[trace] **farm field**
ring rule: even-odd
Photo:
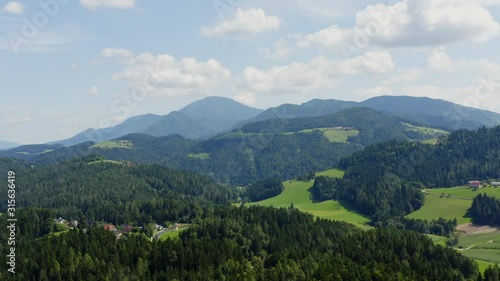
[[[335,142],[346,143],[349,137],[360,135],[358,130],[341,130],[330,128],[317,128],[315,129],[311,129],[299,131],[299,133],[309,133],[315,131],[313,130],[318,130],[323,132],[324,136],[331,142]]]
[[[331,200],[318,203],[312,203],[308,189],[312,186],[313,182],[305,182],[293,180],[284,182],[285,190],[279,195],[262,201],[245,204],[250,206],[253,205],[281,207],[289,207],[292,203],[295,208],[300,210],[322,218],[349,222],[363,228],[367,228],[365,223],[369,222],[369,219],[357,213],[345,203],[339,201]],[[317,173],[317,175],[323,175],[335,177],[339,177],[343,176],[343,172],[335,169]]]
[[[440,217],[447,219],[451,219],[456,218],[459,225],[460,224],[470,223],[470,218],[465,217],[467,211],[470,207],[472,203],[472,200],[459,199],[451,197],[447,198],[446,196],[442,197],[438,195],[430,195],[426,195],[424,206],[420,209],[412,213],[407,216],[408,218],[423,219],[431,220],[433,219],[437,219]]]
[[[500,188],[496,188],[490,187],[482,188],[476,191],[470,188],[460,187],[455,188],[451,188],[429,189],[426,195],[426,200],[424,206],[420,209],[406,216],[409,218],[427,219],[429,220],[441,217],[448,219],[457,218],[458,224],[470,223],[471,219],[465,216],[472,203],[472,199],[479,194],[483,193],[500,198]]]
[[[110,149],[115,148],[124,148],[131,149],[133,148],[133,144],[129,141],[103,141],[105,142],[98,143],[92,146],[92,148]]]

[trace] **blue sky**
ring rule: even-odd
[[[265,108],[285,103],[301,103],[316,98],[360,101],[377,95],[411,95],[445,99],[459,104],[500,112],[500,58],[498,51],[500,44],[500,0],[403,0],[399,1],[259,0],[154,1],[136,0],[50,0],[34,1],[0,1],[0,140],[26,144],[48,142],[70,137],[87,128],[99,128],[117,124],[130,117],[146,113],[165,114],[207,96],[226,96],[254,107]]]

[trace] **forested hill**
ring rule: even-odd
[[[180,234],[180,239],[156,240],[152,241],[141,234],[126,234],[117,241],[113,233],[100,227],[91,227],[86,233],[82,230],[75,229],[63,234],[34,239],[21,230],[17,238],[21,246],[16,254],[20,257],[14,274],[5,279],[7,263],[7,247],[0,247],[0,279],[21,281],[30,280],[136,280],[140,281],[181,280],[236,280],[240,281],[316,280],[398,280],[402,281],[425,280],[455,280],[474,281],[483,280],[474,261],[447,247],[436,245],[428,238],[421,234],[394,229],[380,229],[363,231],[345,223],[318,219],[294,209],[281,209],[257,207],[241,208],[228,206],[213,208],[187,230]],[[1,231],[0,240],[7,241],[7,231]],[[20,230],[25,229],[28,220],[20,220]],[[6,220],[0,220],[0,228],[6,229]],[[497,277],[497,272],[491,272]],[[485,279],[491,281],[499,279]]]
[[[358,107],[354,107],[341,110],[335,114],[317,117],[300,118],[292,119],[271,119],[244,125],[241,130],[246,133],[268,133],[295,132],[308,129],[335,127],[348,127],[356,129],[360,132],[358,136],[352,137],[348,141],[360,144],[364,146],[380,142],[391,140],[402,140],[409,139],[405,128],[401,122],[395,118],[384,114],[370,108]]]
[[[228,204],[234,200],[233,190],[229,187],[218,184],[207,178],[188,172],[173,171],[158,165],[135,166],[129,167],[123,164],[106,161],[101,157],[92,155],[57,164],[45,166],[28,165],[24,162],[7,159],[0,159],[0,170],[5,171],[13,170],[17,175],[16,207],[31,207],[52,209],[59,216],[76,219],[84,215],[89,219],[96,220],[102,220],[115,223],[147,223],[151,218],[160,222],[176,219],[190,219],[196,217],[201,207],[210,204]],[[5,211],[7,201],[1,203],[0,213]],[[3,185],[0,190],[7,195],[7,185]],[[1,173],[0,180],[6,182],[5,173]]]
[[[500,179],[500,126],[488,129],[482,128],[476,131],[461,130],[453,133],[447,137],[443,137],[437,145],[429,145],[412,142],[403,142],[393,141],[372,146],[341,160],[339,164],[340,168],[346,170],[343,180],[328,180],[318,178],[312,190],[315,199],[319,201],[332,198],[338,198],[346,200],[366,214],[374,215],[376,220],[381,220],[394,216],[403,216],[421,207],[424,199],[420,188],[449,187],[467,184],[469,180],[479,180]]]

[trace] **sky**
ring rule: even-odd
[[[250,106],[264,109],[286,103],[300,104],[315,98],[361,101],[378,95],[410,95],[444,99],[462,105],[500,112],[500,0],[403,0],[399,1],[303,0],[196,0],[174,1],[118,0],[21,0],[17,1],[0,1],[0,140],[26,144],[49,142],[68,138],[88,128],[102,128],[115,125],[132,116],[148,113],[164,115],[207,96],[228,97]]]

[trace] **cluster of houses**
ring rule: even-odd
[[[123,234],[127,234],[133,232],[135,228],[137,232],[143,228],[141,227],[136,227],[129,225],[123,224],[118,228],[112,224],[101,223],[90,221],[89,220],[88,225],[95,225],[99,227],[103,227],[106,230],[113,232],[119,239]],[[73,229],[78,227],[78,220],[68,221],[60,217],[60,218],[54,220],[54,222],[60,224],[65,225],[67,229]],[[169,229],[158,224],[155,224],[154,230],[155,232],[160,231],[168,230]],[[175,223],[172,227],[172,231],[179,231],[179,224]]]
[[[483,184],[481,181],[469,181],[469,187],[474,188],[481,188]],[[490,182],[492,183],[487,183],[487,185],[490,185],[494,187],[498,187],[500,186],[500,182]]]

